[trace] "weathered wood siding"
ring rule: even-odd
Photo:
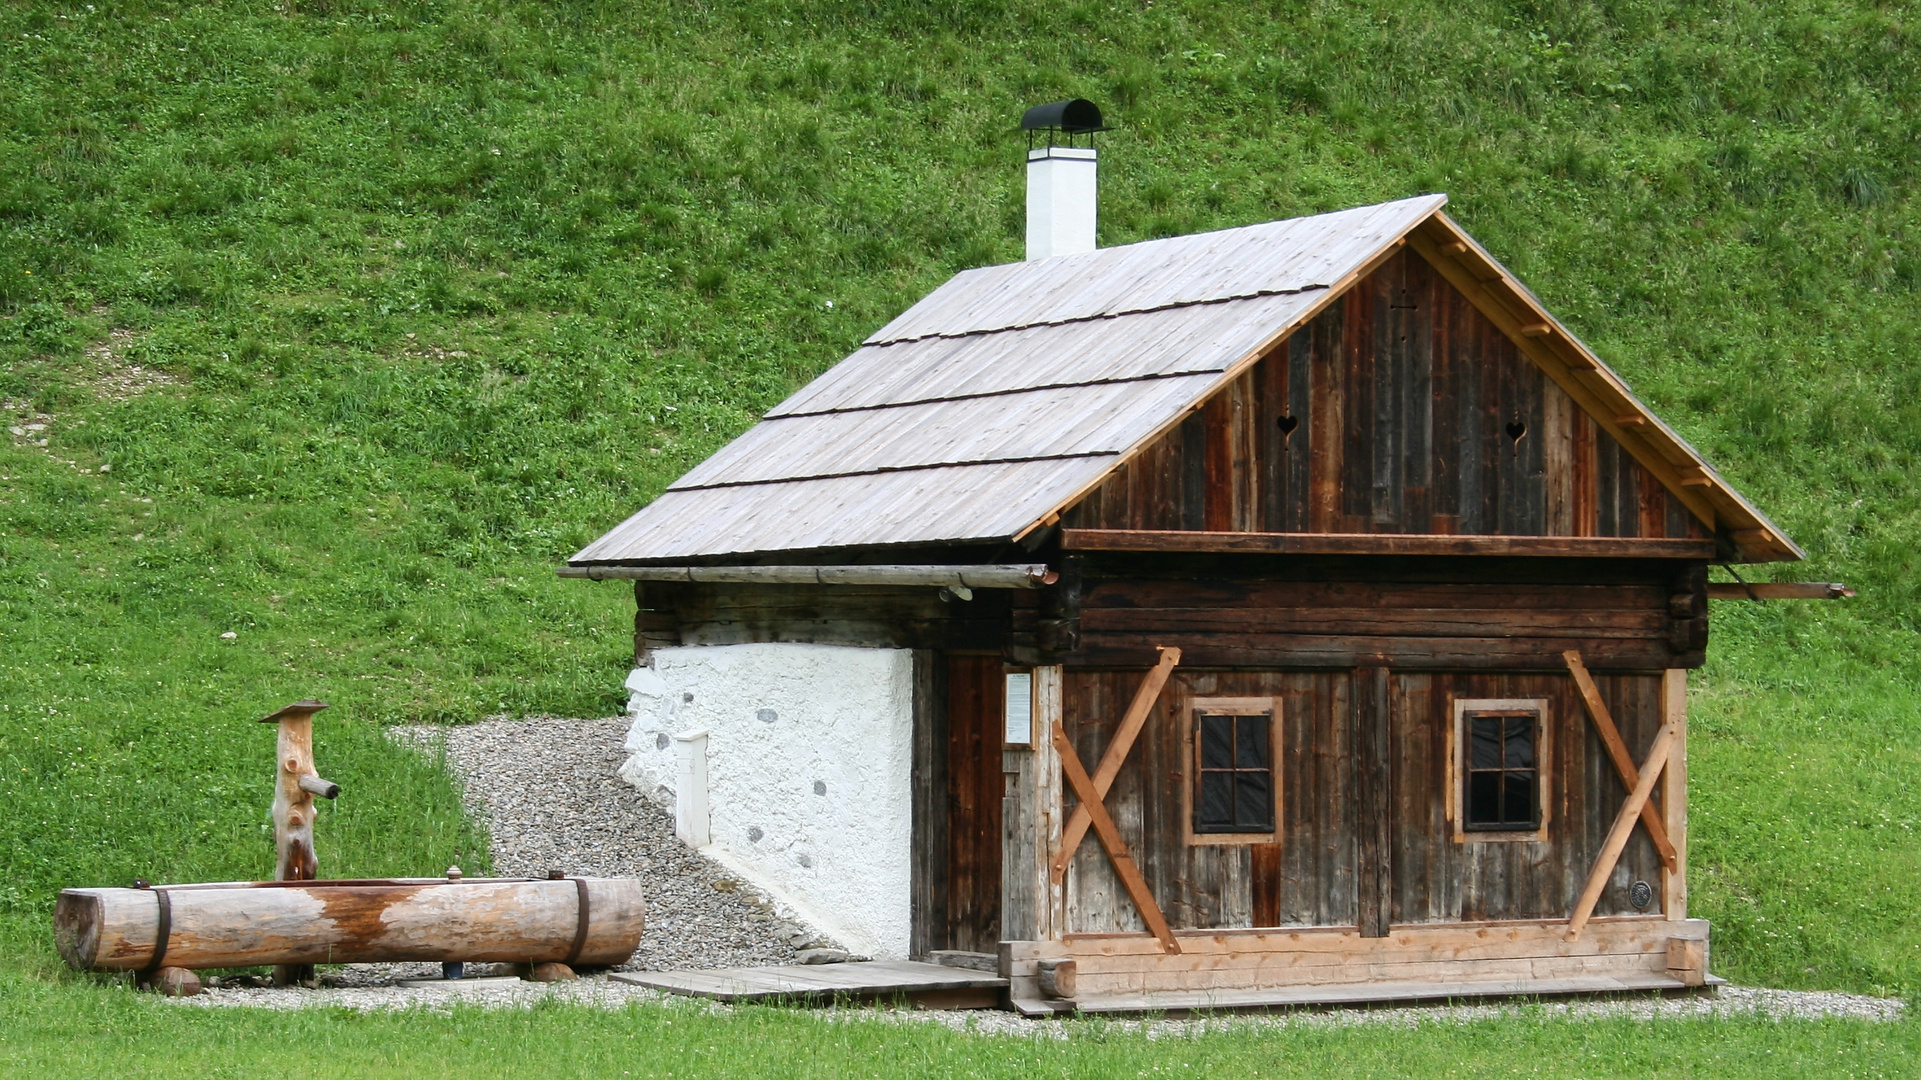
[[[1264,926],[1359,926],[1478,920],[1566,917],[1626,793],[1615,776],[1565,674],[1448,675],[1389,671],[1386,678],[1386,739],[1369,737],[1371,671],[1199,671],[1182,667],[1171,680],[1106,802],[1170,923],[1180,930]],[[1548,842],[1456,842],[1445,816],[1446,751],[1453,697],[1548,698],[1553,778]],[[1192,698],[1276,696],[1284,703],[1279,765],[1282,813],[1277,844],[1190,846],[1183,838],[1181,789],[1188,782],[1180,750]],[[1077,852],[1067,880],[1067,933],[1139,932],[1141,923],[1098,845],[1090,837]],[[1064,696],[1065,723],[1083,761],[1098,760],[1143,671],[1068,671]],[[1660,725],[1658,673],[1597,676],[1626,741],[1638,756]],[[1596,912],[1630,913],[1626,888],[1637,878],[1659,886],[1659,860],[1644,835],[1636,832]],[[1381,821],[1386,823],[1384,853],[1366,835]],[[1363,782],[1371,769],[1382,782]]]
[[[1391,533],[1700,538],[1709,535],[1700,522],[1419,254],[1404,249],[1169,433],[1148,446],[1062,516],[1067,528],[1342,533]]]

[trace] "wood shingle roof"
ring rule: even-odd
[[[1411,240],[1428,249],[1450,238],[1472,275],[1510,307],[1508,323],[1531,326],[1530,353],[1558,381],[1586,378],[1590,413],[1613,409],[1647,417],[1617,437],[1639,440],[1635,456],[1668,464],[1664,484],[1692,483],[1683,496],[1704,520],[1724,522],[1746,559],[1798,557],[1799,551],[1627,391],[1626,387],[1441,213],[1446,196],[1431,195],[1333,213],[961,272],[870,337],[856,352],[769,412],[760,423],[672,484],[660,497],[573,557],[576,567],[886,546],[1007,541],[1027,533],[1097,484],[1122,461],[1180,420],[1386,257]]]

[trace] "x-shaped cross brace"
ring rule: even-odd
[[[1062,772],[1079,801],[1064,828],[1061,845],[1051,864],[1051,880],[1057,885],[1063,880],[1066,868],[1091,825],[1148,929],[1153,933],[1166,953],[1180,953],[1179,945],[1104,805],[1104,798],[1118,774],[1181,653],[1178,648],[1162,647],[1160,661],[1145,677],[1103,757],[1096,774],[1090,778],[1060,722],[1054,723],[1052,738],[1061,763]]]

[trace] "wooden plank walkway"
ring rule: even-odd
[[[921,1008],[998,1008],[1008,981],[981,971],[910,961],[869,961],[838,964],[746,967],[683,971],[611,973],[611,979],[672,993],[734,1003],[779,1001],[812,1004],[827,1004],[837,1000],[902,1000]]]
[[[1672,977],[1650,972],[1644,975],[1570,977],[1554,979],[1464,980],[1456,982],[1384,982],[1245,989],[1197,990],[1082,996],[1072,1001],[1017,998],[1012,1003],[1017,1010],[1030,1017],[1075,1012],[1086,1014],[1120,1014],[1150,1012],[1175,1014],[1360,1005],[1397,1005],[1459,1001],[1480,998],[1528,998],[1567,995],[1597,995],[1697,990]],[[1725,979],[1709,976],[1708,987],[1724,984]]]

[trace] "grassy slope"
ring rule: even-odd
[[[320,759],[347,792],[322,818],[322,857],[330,873],[414,870],[485,858],[442,773],[383,747],[376,721],[457,721],[496,711],[603,714],[616,708],[630,612],[619,588],[553,581],[550,568],[955,269],[1019,257],[1019,108],[1074,93],[1097,99],[1124,128],[1105,141],[1102,242],[1117,243],[1445,189],[1454,213],[1811,552],[1786,574],[1861,584],[1853,605],[1719,606],[1711,667],[1696,680],[1696,909],[1716,921],[1717,968],[1746,982],[1921,990],[1915,634],[1920,246],[1914,203],[1920,50],[1901,9],[1849,4],[1082,5],[956,4],[423,4],[11,5],[0,14],[0,401],[49,446],[0,437],[0,899],[26,942],[58,886],[148,876],[178,879],[262,874],[266,732],[245,722],[297,696],[323,696]],[[108,392],[102,373],[131,362],[172,381],[133,397]]]

